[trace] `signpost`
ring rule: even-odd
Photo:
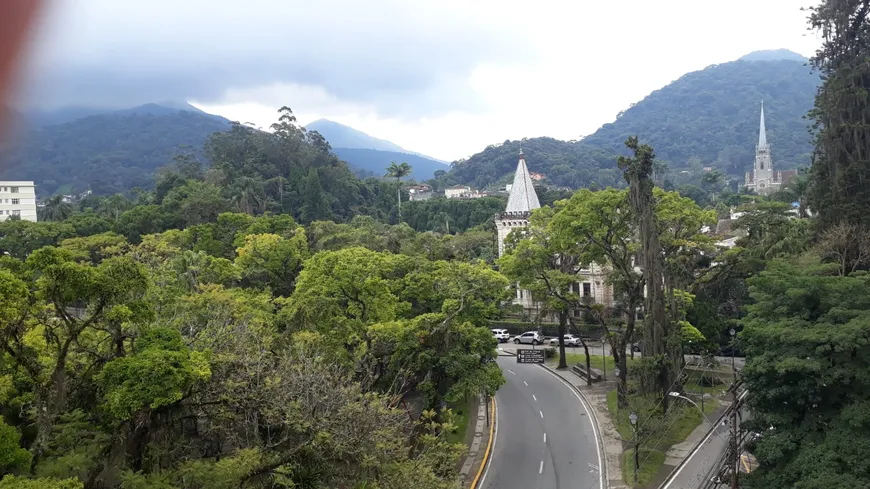
[[[538,363],[543,364],[545,359],[545,353],[543,349],[517,349],[517,363]]]

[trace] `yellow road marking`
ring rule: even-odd
[[[483,473],[489,459],[491,448],[492,447],[494,430],[496,419],[495,421],[496,402],[493,396],[492,401],[490,421],[490,430],[488,442],[483,458],[478,471],[470,486],[470,489],[476,489],[478,483]]]

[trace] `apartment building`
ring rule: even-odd
[[[10,218],[10,216],[18,216],[23,220],[37,222],[37,217],[35,189],[35,185],[33,181],[0,181],[0,221],[4,221]]]

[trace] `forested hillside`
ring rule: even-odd
[[[657,156],[672,168],[685,167],[691,158],[697,158],[706,166],[712,166],[731,175],[741,175],[752,166],[758,135],[760,104],[764,101],[768,141],[771,145],[775,166],[780,169],[809,166],[812,147],[808,129],[809,123],[804,117],[812,107],[819,79],[804,62],[787,59],[758,61],[737,61],[713,66],[684,76],[660,90],[654,92],[619,115],[614,122],[603,126],[596,132],[582,140],[581,144],[619,151],[628,135],[636,135],[656,149]]]
[[[507,141],[498,145],[493,145],[465,160],[454,162],[447,174],[436,178],[438,184],[444,186],[463,184],[479,188],[484,188],[497,185],[502,186],[511,182],[517,164],[520,148],[524,152],[530,171],[544,174],[547,182],[559,186],[578,188],[596,184],[600,186],[617,186],[622,184],[622,177],[615,163],[616,156],[613,152],[575,144],[551,138],[535,138],[519,141]]]
[[[758,135],[760,104],[764,101],[768,140],[771,145],[775,166],[780,169],[809,166],[812,146],[805,116],[812,107],[819,79],[797,55],[789,51],[754,52],[742,60],[712,66],[686,75],[663,88],[654,92],[618,115],[617,119],[576,143],[546,138],[536,138],[493,145],[465,160],[454,162],[448,174],[438,180],[447,184],[464,184],[480,187],[508,183],[516,164],[516,155],[520,147],[526,152],[530,170],[544,174],[549,184],[574,188],[624,184],[615,163],[616,154],[624,154],[624,140],[635,134],[655,148],[658,159],[672,170],[710,166],[738,179],[752,166]]]
[[[20,132],[18,141],[5,151],[0,162],[0,179],[15,180],[35,180],[40,196],[92,189],[95,193],[104,194],[126,191],[136,186],[146,188],[152,186],[156,169],[171,162],[176,154],[191,154],[201,158],[203,145],[211,133],[230,130],[230,125],[226,119],[196,111],[184,111],[175,109],[155,110],[151,106],[119,112],[94,115],[61,124]]]

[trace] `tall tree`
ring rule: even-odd
[[[742,374],[749,392],[750,428],[762,435],[751,449],[761,465],[741,482],[747,488],[785,487],[803,489],[830,487],[853,489],[870,487],[870,469],[865,461],[870,459],[870,446],[865,442],[870,436],[870,362],[866,353],[870,336],[870,275],[861,272],[842,277],[834,264],[821,264],[818,255],[810,253],[802,257],[776,260],[749,282],[753,304],[748,305],[744,331],[740,334],[747,356],[747,364]]]
[[[870,125],[870,66],[866,61],[870,53],[870,0],[823,0],[819,5],[810,9],[809,24],[824,40],[811,61],[812,66],[822,74],[823,83],[818,91],[811,116],[815,119],[816,145],[811,172],[813,181],[810,205],[817,211],[822,230],[843,220],[870,229],[870,184]]]
[[[558,317],[559,357],[559,368],[567,368],[564,340],[565,329],[569,323],[577,330],[573,315],[574,310],[593,311],[596,306],[588,304],[580,296],[577,283],[582,279],[581,272],[589,263],[584,260],[586,244],[573,239],[565,233],[553,232],[550,225],[553,215],[553,208],[542,208],[534,211],[527,228],[511,232],[505,247],[505,253],[498,261],[500,270],[520,287],[531,292],[534,299],[544,304],[544,311],[555,312]],[[587,372],[590,368],[589,348],[580,335],[586,358]],[[591,386],[591,374],[587,379],[587,383]]]
[[[654,183],[652,179],[655,157],[653,150],[649,145],[639,144],[637,137],[633,136],[628,138],[625,144],[633,153],[633,157],[619,157],[618,164],[630,186],[629,199],[638,223],[638,233],[641,246],[641,262],[646,289],[643,337],[643,355],[656,365],[655,385],[644,386],[649,392],[658,391],[662,399],[663,408],[667,410],[669,393],[682,359],[680,348],[680,331],[672,327],[667,314],[664,287],[664,258],[659,236],[653,192]]]
[[[398,164],[392,161],[387,170],[387,176],[397,179],[397,187],[398,207],[400,213],[401,211],[401,186],[400,184],[401,178],[410,175],[412,169],[411,166],[404,162]]]
[[[577,192],[570,199],[559,204],[551,225],[553,232],[559,234],[564,241],[572,241],[582,245],[584,262],[602,264],[607,268],[608,281],[613,287],[615,298],[619,305],[618,309],[624,316],[625,321],[617,320],[617,325],[609,327],[607,336],[615,362],[619,369],[618,403],[622,406],[627,406],[627,376],[628,372],[626,354],[627,346],[634,336],[637,313],[644,301],[644,276],[636,268],[635,259],[639,246],[636,240],[634,213],[628,200],[628,190],[608,189],[595,192],[584,189]]]

